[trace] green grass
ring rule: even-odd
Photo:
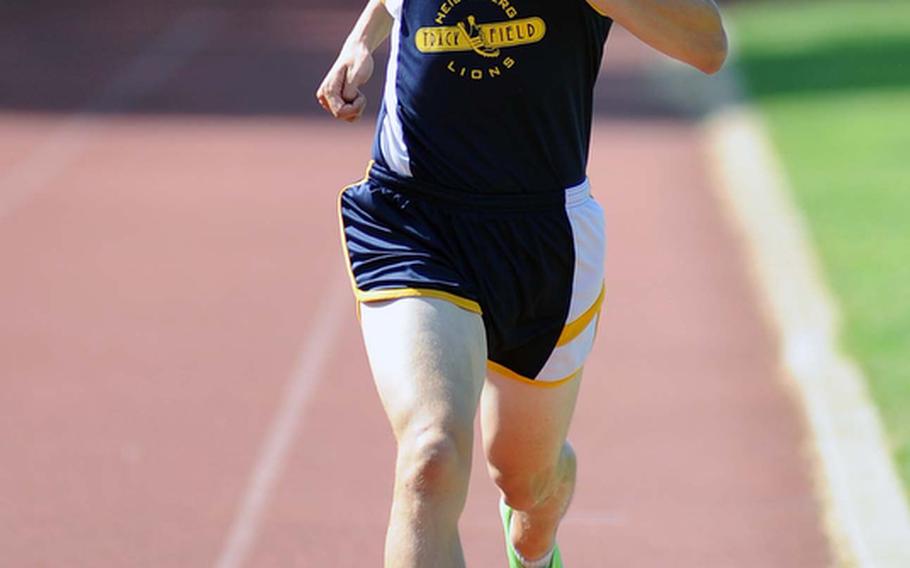
[[[880,409],[899,470],[906,487],[910,488],[910,2],[873,0],[851,2],[815,0],[745,4],[729,10],[740,67],[751,96],[765,114],[775,142],[794,187],[796,200],[806,215],[830,283],[844,310],[843,347],[859,361],[869,379],[871,392]]]

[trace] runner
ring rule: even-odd
[[[591,127],[593,89],[609,30],[615,21],[652,46],[709,74],[718,70],[726,57],[726,39],[717,6],[710,0],[566,0],[370,0],[316,95],[323,107],[339,120],[356,121],[367,103],[360,89],[373,73],[372,51],[391,34],[391,54],[371,165],[363,182],[346,188],[339,197],[342,235],[374,380],[398,444],[394,493],[384,563],[388,568],[464,566],[457,525],[465,501],[471,462],[474,417],[479,407],[487,468],[503,495],[500,504],[510,568],[562,567],[555,534],[574,491],[576,458],[566,438],[579,388],[584,362],[593,344],[603,298],[604,214],[592,196],[585,172]]]

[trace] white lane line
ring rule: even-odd
[[[118,74],[111,79],[99,93],[71,115],[25,158],[0,175],[0,221],[9,216],[29,199],[36,195],[76,160],[84,149],[102,133],[103,125],[97,114],[124,111],[142,95],[166,83],[183,64],[206,45],[222,25],[225,17],[221,11],[194,10],[182,14],[156,38]]]
[[[311,320],[310,332],[299,354],[295,368],[283,392],[279,409],[263,443],[239,507],[224,543],[219,557],[215,564],[216,568],[238,568],[242,566],[252,550],[269,498],[279,479],[290,451],[305,407],[320,379],[325,373],[325,368],[331,348],[340,336],[344,321],[345,307],[350,307],[351,299],[348,284],[333,281],[324,300],[319,303],[318,311]]]
[[[738,222],[751,257],[754,272],[765,295],[767,311],[780,336],[783,360],[800,394],[814,440],[827,522],[842,565],[866,568],[905,568],[910,566],[910,516],[905,495],[892,462],[878,413],[867,392],[867,383],[857,365],[839,350],[840,314],[824,280],[804,221],[791,199],[792,194],[760,116],[749,107],[733,106],[717,112],[706,124],[711,165],[719,194]]]

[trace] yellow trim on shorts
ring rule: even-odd
[[[438,299],[450,302],[458,307],[482,316],[482,311],[480,305],[475,301],[450,293],[434,289],[418,288],[401,288],[366,291],[359,290],[355,285],[354,292],[359,302],[371,302],[413,297],[421,297]]]
[[[516,380],[526,384],[540,388],[553,388],[561,386],[576,378],[581,374],[582,368],[580,368],[567,377],[554,381],[534,380],[523,376],[495,362],[488,360],[486,365],[489,369],[498,373],[508,378]]]
[[[590,7],[596,12],[600,15],[604,17],[611,17],[606,13],[591,0],[586,0]]]
[[[600,293],[592,306],[574,321],[566,325],[557,341],[556,347],[560,347],[569,343],[581,334],[588,326],[593,319],[598,315],[605,297],[605,286],[602,286]]]

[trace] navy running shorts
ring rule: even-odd
[[[454,193],[396,177],[373,164],[365,180],[343,190],[338,201],[342,238],[355,295],[360,303],[409,297],[439,298],[481,315],[486,332],[489,367],[509,377],[551,387],[576,377],[592,348],[604,293],[605,233],[603,211],[590,193],[588,181],[563,191],[543,194],[511,195],[486,195]]]

